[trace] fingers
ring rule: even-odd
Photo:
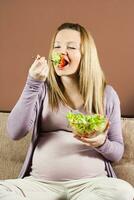
[[[46,61],[45,57],[41,57],[37,59],[37,61],[38,59],[40,63],[42,63],[43,64],[48,62]]]
[[[42,57],[38,54],[36,57],[37,60],[41,58]]]
[[[47,77],[49,72],[49,68],[47,63],[47,59],[46,61],[45,57],[41,57],[40,55],[37,55],[33,64],[32,64],[30,69],[29,70],[30,75],[35,79],[37,80],[41,80],[45,81]]]
[[[97,147],[103,144],[106,139],[106,135],[105,134],[101,134],[93,138],[89,138],[83,137],[76,135],[74,137],[84,143],[86,146]]]
[[[82,142],[87,146],[92,146],[97,144],[95,143],[91,143],[93,144],[89,143],[89,141],[88,141],[83,137],[79,137],[81,136],[74,135],[75,138]]]
[[[42,76],[43,77],[47,76],[45,77],[47,77],[49,72],[49,68],[47,67],[43,67],[43,68],[40,73]]]
[[[37,56],[33,64],[34,64],[33,67],[33,69],[37,67],[38,65],[38,67],[43,65],[44,64],[48,63],[47,62],[45,58],[46,57],[40,57],[40,55],[37,55]]]

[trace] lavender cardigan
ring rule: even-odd
[[[26,84],[20,97],[17,103],[9,115],[7,123],[7,131],[9,136],[15,140],[19,140],[29,133],[28,132],[32,130],[32,138],[25,161],[18,177],[22,178],[29,175],[30,169],[31,171],[32,158],[34,150],[38,141],[39,130],[40,126],[40,116],[42,109],[42,104],[47,92],[47,84],[42,81],[36,80],[29,76],[28,76]],[[111,123],[107,138],[105,142],[101,147],[95,148],[95,150],[102,154],[105,159],[105,166],[109,177],[116,177],[116,176],[111,165],[111,162],[119,161],[122,157],[124,151],[124,147],[122,133],[121,123],[120,104],[118,96],[114,89],[111,86],[107,85],[105,90],[104,99],[104,104],[105,112]]]

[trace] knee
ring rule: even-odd
[[[1,200],[6,198],[5,197],[9,191],[8,187],[7,187],[3,184],[4,183],[0,181],[0,198]],[[8,197],[9,197],[9,196],[8,195]]]
[[[117,193],[119,197],[119,199],[126,200],[133,200],[134,198],[134,189],[131,184],[130,184],[127,182],[123,180],[120,180],[118,185],[116,189],[117,189]]]
[[[0,193],[2,193],[4,191],[8,191],[10,189],[4,185],[4,181],[0,181]]]

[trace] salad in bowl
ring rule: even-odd
[[[75,134],[81,137],[92,137],[97,134],[101,134],[105,132],[109,126],[109,122],[107,118],[103,115],[97,114],[87,115],[81,114],[83,113],[78,113],[68,112],[66,116],[68,120],[69,125],[72,129]]]

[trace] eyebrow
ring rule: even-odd
[[[70,41],[66,43],[69,43],[67,44],[73,43],[78,44],[78,43],[74,41]],[[60,41],[55,41],[55,43],[60,43]]]

